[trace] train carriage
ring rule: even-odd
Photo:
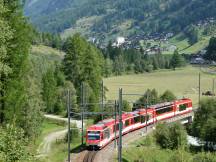
[[[132,112],[122,114],[122,133],[123,135],[130,132],[144,127],[148,125],[153,124],[159,121],[165,120],[171,118],[175,116],[181,115],[192,112],[192,103],[191,99],[180,99],[182,100],[178,100],[171,102],[167,102],[150,106],[146,108],[141,107]],[[87,146],[88,146],[94,149],[100,149],[104,147],[113,140],[117,137],[119,136],[119,121],[118,116],[116,121],[112,118],[101,121],[94,125],[90,126],[87,130],[86,140]]]

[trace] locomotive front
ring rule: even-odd
[[[100,127],[92,126],[91,127],[87,129],[86,141],[87,147],[91,150],[96,150],[100,148],[100,145],[102,137],[102,133],[101,133],[102,131]]]

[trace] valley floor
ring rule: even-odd
[[[113,100],[118,99],[118,92],[119,88],[123,88],[123,93],[143,94],[147,89],[151,89],[155,88],[158,92],[160,94],[167,90],[171,90],[178,98],[187,97],[193,100],[194,105],[197,105],[198,101],[198,89],[199,83],[198,85],[199,72],[201,72],[201,92],[205,92],[212,89],[214,75],[207,74],[200,71],[200,68],[191,66],[187,66],[187,67],[179,69],[173,70],[161,70],[150,73],[136,74],[119,76],[115,76],[108,78],[104,79],[104,84],[108,89],[107,96],[108,100]],[[139,96],[124,96],[124,100],[132,101],[136,101]]]

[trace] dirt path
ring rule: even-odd
[[[61,130],[49,133],[43,140],[40,144],[37,150],[37,156],[35,157],[43,157],[48,156],[51,151],[51,147],[54,142],[58,139],[59,141],[59,139],[63,139],[65,136],[67,132],[67,129],[62,130],[61,128]],[[63,121],[67,122],[68,120],[67,118],[63,118],[59,116],[47,114],[43,116],[45,116],[45,118],[46,118],[54,120]],[[75,120],[71,119],[70,121],[71,123],[75,123],[80,130],[82,126],[82,124],[80,120]]]
[[[68,119],[66,118],[61,117],[56,115],[46,114],[43,116],[46,118],[55,120],[68,122]],[[70,120],[71,123],[75,123],[80,130],[82,128],[82,124],[81,120],[77,120],[71,119]],[[85,127],[85,122],[84,125]]]
[[[63,139],[65,136],[67,132],[67,129],[64,130],[56,131],[49,134],[44,138],[42,142],[39,146],[37,150],[37,156],[35,157],[42,157],[46,156],[50,153],[51,149],[51,145],[58,139]]]

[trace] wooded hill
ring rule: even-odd
[[[79,29],[78,31],[85,34],[90,35],[98,33],[103,34],[106,36],[118,33],[125,34],[123,33],[131,34],[138,33],[141,31],[147,32],[168,31],[179,32],[187,26],[207,18],[215,17],[216,13],[216,0],[139,0],[68,0],[27,0],[25,6],[25,13],[38,28],[43,31],[54,32],[62,32],[66,29],[70,29],[72,30]]]

